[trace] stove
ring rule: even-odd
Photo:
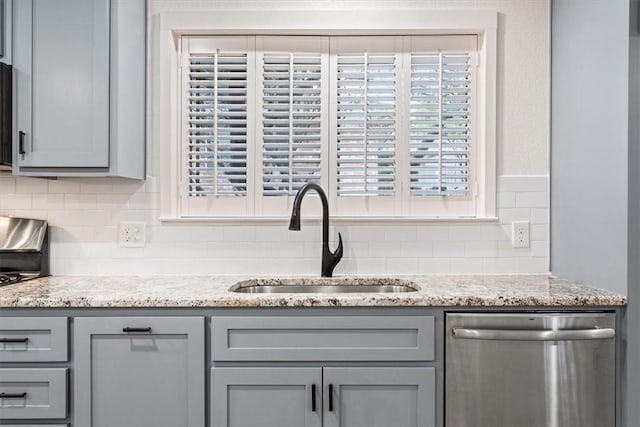
[[[3,286],[49,275],[49,249],[48,228],[47,221],[23,218],[4,217],[0,216],[0,286]]]

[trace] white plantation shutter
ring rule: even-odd
[[[289,215],[293,198],[303,184],[316,181],[327,190],[333,216],[370,216],[447,217],[476,215],[477,122],[477,36],[344,36],[332,37],[298,36],[188,37],[182,38],[182,150],[181,215],[185,217],[245,216],[266,217]],[[318,197],[304,203],[311,215],[321,213]]]
[[[262,215],[285,215],[289,213],[293,198],[301,186],[308,182],[316,182],[326,187],[328,141],[327,137],[328,61],[328,37],[258,37],[257,42],[259,75],[258,84],[261,89],[259,103],[261,151],[261,160],[257,168],[262,178],[257,193],[257,212]]]
[[[476,65],[476,36],[431,36],[427,37],[406,37],[404,45],[405,53],[405,92],[408,110],[406,115],[408,147],[409,188],[405,204],[405,213],[412,216],[421,211],[425,215],[475,216],[474,174],[472,156],[474,108]]]
[[[469,192],[470,97],[470,54],[445,54],[441,52],[437,54],[411,54],[410,182],[410,192],[412,196],[468,196]]]
[[[249,138],[251,126],[250,117],[250,75],[253,64],[252,55],[249,51],[249,38],[183,38],[183,65],[182,69],[185,95],[184,100],[184,117],[183,133],[184,137],[183,210],[189,216],[244,215],[253,203],[250,197],[248,184],[251,174],[248,166]]]
[[[334,112],[332,155],[333,202],[339,215],[394,214],[400,198],[398,183],[398,124],[402,59],[401,50],[402,37],[342,37],[332,39],[331,51],[332,55],[333,100],[332,105]]]

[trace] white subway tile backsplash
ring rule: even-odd
[[[234,224],[161,224],[158,218],[160,198],[156,177],[149,177],[146,183],[108,178],[48,180],[7,176],[0,176],[0,213],[47,219],[51,225],[52,269],[53,274],[314,274],[320,274],[321,238],[321,221],[303,221],[301,232],[288,231],[286,219],[273,223],[244,225]],[[334,274],[383,275],[387,274],[542,273],[548,271],[548,178],[537,176],[508,176],[498,180],[498,222],[378,223],[333,223],[330,229],[330,248],[335,251],[338,231],[343,235],[345,255]],[[118,224],[123,221],[145,221],[147,228],[147,242],[145,248],[120,248],[117,242]],[[531,220],[531,247],[514,249],[511,245],[511,222],[515,220]]]
[[[545,190],[540,192],[521,192],[516,194],[516,207],[521,208],[523,207],[528,208],[543,208],[549,206],[549,194]]]
[[[465,258],[479,258],[496,257],[498,254],[498,241],[469,241],[465,243]]]
[[[61,179],[57,180],[48,180],[48,192],[54,194],[73,194],[80,193],[81,186],[80,183]],[[2,191],[1,187],[0,191]]]
[[[515,258],[505,257],[501,258],[498,257],[494,258],[487,258],[483,259],[483,270],[484,274],[506,274],[513,273],[517,271],[517,259]]]
[[[17,192],[16,191],[16,182],[15,178],[11,177],[6,177],[2,176],[1,178],[0,176],[0,200],[5,194]]]
[[[516,208],[516,192],[499,192],[497,196],[498,204],[498,208]]]
[[[48,190],[48,183],[46,180],[34,178],[28,178],[24,177],[17,180],[15,184],[15,192],[20,193],[26,194],[41,193],[46,193]]]
[[[434,258],[435,257],[443,258],[448,257],[465,257],[465,242],[443,241],[434,242],[433,251]]]
[[[11,193],[9,194],[3,194],[0,198],[0,206],[3,210],[7,209],[14,210],[32,209],[32,198],[31,194],[19,194]]]
[[[548,207],[546,208],[535,208],[531,209],[531,223],[534,224],[549,224],[549,209]]]
[[[517,258],[517,274],[544,274],[549,273],[549,265],[547,257],[531,257],[527,258]]]
[[[452,268],[452,260],[447,258],[422,258],[418,260],[418,274],[449,274],[453,273]]]
[[[524,192],[548,192],[549,182],[548,176],[544,175],[505,175],[498,177],[498,192],[515,192],[519,193]]]

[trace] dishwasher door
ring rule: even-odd
[[[615,427],[615,313],[545,313],[491,314],[451,313],[446,316],[445,421],[446,427]]]

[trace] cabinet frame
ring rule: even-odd
[[[90,426],[92,421],[92,404],[91,348],[93,335],[106,335],[128,337],[134,337],[138,332],[129,333],[123,332],[123,328],[152,328],[150,333],[140,332],[145,337],[157,335],[187,335],[189,375],[187,381],[188,390],[201,390],[201,396],[195,396],[189,399],[187,427],[203,427],[205,420],[205,340],[204,332],[205,324],[204,317],[99,317],[85,318],[75,318],[74,333],[74,358],[75,362],[74,381],[74,390],[86,390],[82,393],[74,392],[74,420],[77,425],[84,426]]]

